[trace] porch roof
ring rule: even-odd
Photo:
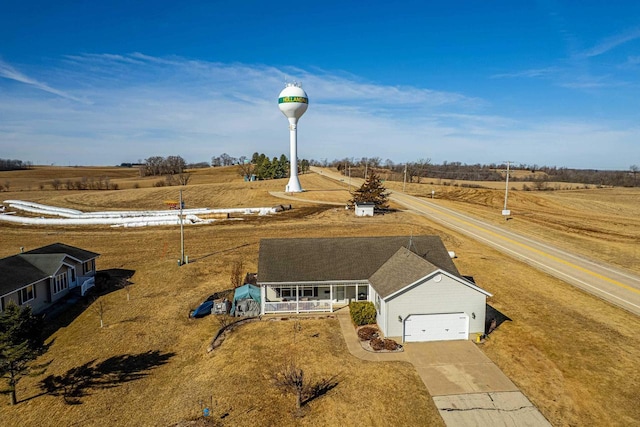
[[[461,277],[442,242],[438,236],[392,236],[385,237],[304,238],[262,239],[260,243],[258,274],[258,283],[302,282],[354,280],[366,281],[401,248],[406,248],[432,264],[456,276]]]

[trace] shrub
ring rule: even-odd
[[[383,344],[383,348],[386,350],[392,351],[397,350],[399,346],[398,343],[391,339],[384,339]]]
[[[373,350],[378,351],[383,350],[384,348],[384,340],[380,338],[375,338],[370,341],[370,345]]]
[[[372,302],[366,301],[361,302],[351,302],[349,305],[351,316],[353,322],[356,326],[360,326],[372,324],[376,324],[376,311],[375,307]]]
[[[372,339],[378,337],[378,330],[375,328],[370,326],[366,326],[358,330],[357,334],[360,340],[363,341],[367,341]]]

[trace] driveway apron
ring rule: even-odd
[[[505,427],[550,427],[551,425],[537,409],[504,373],[471,341],[449,341],[418,343],[405,343],[404,352],[382,353],[371,352],[363,349],[350,319],[348,308],[336,312],[348,349],[353,356],[370,361],[404,361],[412,363],[432,397],[446,425],[452,427],[480,426]]]

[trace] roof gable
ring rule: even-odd
[[[303,238],[261,239],[260,246],[258,268],[258,283],[344,281],[366,281],[402,247],[409,249],[420,257],[426,258],[434,265],[459,277],[459,273],[442,242],[438,236],[392,236],[388,237]]]
[[[64,254],[36,254],[27,253],[23,254],[19,254],[18,256],[24,259],[31,264],[35,266],[40,270],[48,276],[55,274],[60,268],[63,262],[66,257]]]
[[[369,278],[369,282],[377,293],[384,298],[425,277],[431,273],[439,270],[439,268],[428,261],[405,248],[403,246]]]

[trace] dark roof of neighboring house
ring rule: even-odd
[[[83,262],[90,260],[99,256],[99,254],[76,247],[68,245],[61,243],[55,243],[25,252],[25,254],[64,254]]]
[[[438,236],[393,236],[391,237],[370,237],[262,239],[260,243],[258,275],[258,283],[297,282],[367,280],[402,247],[409,249],[432,264],[458,277],[459,273],[442,242]]]
[[[369,282],[380,296],[384,298],[440,269],[425,259],[402,247],[369,278]]]
[[[6,258],[0,259],[0,296],[13,292],[27,285],[39,281],[49,276],[43,272],[20,255],[15,255]]]
[[[82,262],[86,262],[99,256],[99,254],[71,246],[59,243],[46,246],[23,253],[0,259],[0,295],[5,295],[15,291],[23,287],[51,276],[57,272],[66,257],[70,257]]]

